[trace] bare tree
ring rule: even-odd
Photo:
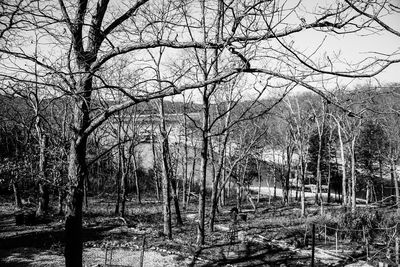
[[[325,98],[329,98],[333,104],[340,105],[329,93],[324,92],[313,84],[313,77],[318,74],[347,77],[369,77],[398,61],[387,58],[383,61],[375,57],[372,66],[367,68],[363,66],[352,71],[335,68],[330,63],[320,67],[312,61],[312,57],[291,46],[285,39],[300,31],[314,28],[340,34],[363,28],[362,14],[350,12],[350,5],[328,5],[317,11],[304,22],[297,16],[308,15],[300,9],[300,2],[292,6],[285,2],[278,6],[274,1],[226,2],[200,1],[200,6],[193,2],[174,2],[175,7],[155,20],[148,15],[152,9],[165,2],[161,0],[140,0],[123,3],[104,0],[95,1],[81,0],[75,2],[63,1],[13,1],[11,5],[2,4],[10,15],[0,22],[6,26],[6,31],[2,30],[0,52],[4,55],[0,67],[6,69],[0,75],[3,84],[28,83],[51,87],[57,96],[69,99],[73,104],[72,134],[69,148],[68,191],[65,229],[67,238],[65,250],[66,266],[82,266],[82,204],[85,178],[88,173],[86,158],[88,137],[113,114],[138,103],[181,93],[186,90],[202,88],[207,96],[217,84],[223,83],[240,73],[270,78],[280,81],[285,80],[316,92]],[[146,61],[140,52],[159,47],[167,47],[181,66],[181,72],[162,80],[162,90],[155,89],[156,81],[147,75]],[[122,57],[130,55],[131,62],[124,71],[137,73],[138,79],[124,81],[123,85],[116,84],[105,75],[108,71],[116,71],[113,64]],[[124,93],[124,101],[100,110],[93,107],[94,101],[99,95],[105,95],[112,90]],[[196,75],[196,67],[185,59],[185,53],[177,54],[176,49],[198,53],[201,48],[203,65],[195,64],[202,75]],[[170,38],[162,38],[148,29],[160,21],[169,21]],[[198,244],[204,244],[204,197],[199,204],[200,222]],[[41,36],[40,51],[36,57],[29,47],[36,32]],[[210,75],[209,66],[213,67],[216,57],[205,56],[211,52],[218,53],[223,61],[217,71]],[[203,134],[203,166],[207,165],[207,134]],[[183,16],[183,10],[192,10],[191,16]],[[265,49],[273,41],[278,48]],[[207,132],[209,125],[205,118],[203,128]],[[220,38],[216,41],[214,37],[221,28]],[[260,57],[272,59],[268,62],[261,62]],[[215,18],[222,19],[218,27]],[[204,107],[210,103],[204,98]],[[33,70],[38,65],[38,72]]]

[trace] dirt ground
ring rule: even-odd
[[[231,222],[229,206],[220,211],[214,233],[207,233],[206,245],[200,248],[196,246],[196,204],[185,211],[184,227],[173,227],[173,240],[166,239],[162,234],[162,221],[161,204],[151,200],[138,204],[131,200],[127,207],[128,215],[123,219],[113,215],[114,202],[106,199],[92,198],[84,214],[84,253],[83,257],[85,266],[102,266],[109,264],[116,266],[139,266],[140,256],[143,249],[143,266],[311,266],[311,242],[306,230],[307,221],[317,212],[310,208],[308,218],[300,218],[298,206],[283,207],[278,203],[271,205],[260,203],[257,213],[250,209],[241,211],[245,216],[239,221],[236,230],[231,233],[229,226]],[[63,217],[51,216],[33,226],[16,226],[12,203],[3,202],[0,211],[0,266],[64,266],[63,247]],[[329,243],[318,237],[315,255],[315,266],[344,266],[362,259],[364,253],[357,246],[349,247],[341,245],[340,251],[336,251],[335,244]]]

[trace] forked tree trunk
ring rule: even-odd
[[[176,222],[179,226],[183,224],[180,211],[178,194],[177,191],[176,179],[174,176],[174,171],[172,167],[170,150],[169,146],[169,142],[168,138],[169,138],[166,126],[166,121],[164,107],[163,99],[161,98],[159,108],[161,124],[160,125],[160,135],[161,139],[162,155],[164,166],[164,170],[167,177],[167,183],[171,188],[169,194],[169,198],[172,192],[172,198],[175,210]]]
[[[217,169],[213,182],[212,189],[211,203],[210,222],[209,227],[211,232],[215,231],[214,230],[214,227],[216,214],[218,207],[218,201],[221,196],[220,191],[223,191],[223,189],[218,187],[221,187],[221,179],[223,172],[225,151],[228,138],[228,134],[226,132],[223,137],[223,142],[221,151],[220,156],[218,160]]]

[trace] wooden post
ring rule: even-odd
[[[308,246],[307,236],[307,232],[308,224],[306,224],[306,227],[304,237],[304,245],[307,246]]]
[[[311,263],[311,267],[314,267],[315,250],[315,224],[313,224],[312,227],[312,250]]]
[[[104,266],[106,267],[107,265],[107,259],[108,249],[106,246],[105,251],[105,259]]]
[[[336,229],[335,235],[336,243],[335,241],[336,245],[336,247],[335,245],[336,249],[336,254],[338,254],[338,232]]]
[[[142,245],[142,250],[140,256],[140,261],[139,266],[142,267],[143,267],[144,259],[145,244],[145,240],[146,238],[144,235]]]
[[[324,233],[325,237],[325,244],[327,244],[327,227],[325,223]]]
[[[112,264],[113,250],[113,249],[112,247],[110,250],[110,256],[109,263],[111,267]]]

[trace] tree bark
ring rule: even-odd
[[[139,178],[137,174],[138,172],[137,162],[135,152],[133,152],[132,158],[133,170],[133,174],[135,185],[136,191],[136,195],[138,203],[141,204],[141,193],[139,181]],[[158,181],[158,178],[157,179]]]
[[[205,235],[205,212],[206,190],[207,169],[208,159],[208,147],[209,139],[208,135],[209,121],[209,105],[208,101],[209,101],[207,94],[207,87],[205,87],[203,94],[203,116],[202,135],[202,139],[201,160],[201,181],[199,199],[199,204],[198,208],[199,220],[197,228],[197,245],[204,245]]]
[[[186,114],[187,116],[186,106],[186,102],[184,99],[184,108],[183,112],[184,118],[184,148],[183,167],[183,173],[182,192],[182,207],[184,211],[186,208],[187,201],[188,173],[188,138],[187,123],[187,119]]]
[[[223,170],[224,164],[224,157],[226,149],[226,147],[228,139],[228,135],[226,132],[223,136],[223,141],[217,165],[217,169],[215,177],[213,181],[212,191],[211,202],[210,223],[209,226],[211,232],[215,231],[214,230],[215,218],[218,206],[218,201],[220,197],[219,191],[220,193],[220,191],[218,187],[221,186],[221,179],[224,169]]]
[[[166,161],[165,157],[163,157],[162,172],[162,181],[163,203],[163,222],[164,235],[168,237],[170,239],[172,239],[172,230],[171,209],[171,200],[170,185],[168,173],[168,164]],[[162,154],[165,154],[164,149],[165,149],[164,145],[162,145]]]
[[[86,140],[82,140],[80,144],[76,144],[75,140],[72,140],[71,143],[69,159],[68,175],[69,181],[66,210],[65,231],[65,263],[67,267],[82,266],[82,252],[83,248],[82,241],[82,209],[84,184],[84,180],[87,174],[87,168],[85,160],[86,148]]]
[[[12,185],[14,196],[14,200],[16,208],[20,209],[21,207],[22,209],[22,203],[19,190],[18,186],[16,182],[16,181],[13,180]]]
[[[126,191],[127,184],[127,180],[128,166],[125,166],[123,169],[121,177],[121,208],[120,212],[122,217],[125,217],[126,202],[127,190]]]
[[[395,190],[395,196],[396,198],[395,203],[397,208],[396,209],[399,214],[400,210],[400,196],[398,180],[396,169],[396,165],[394,160],[392,158],[391,161],[391,176],[393,177]]]
[[[341,165],[342,167],[342,206],[347,206],[347,201],[348,203],[347,196],[347,190],[346,171],[346,161],[344,153],[344,148],[341,133],[341,128],[339,122],[337,122],[338,128],[338,134],[340,147],[340,151],[342,163]]]
[[[36,213],[37,216],[40,216],[46,213],[47,213],[49,206],[49,193],[48,188],[46,182],[46,173],[47,163],[46,154],[47,140],[47,136],[43,135],[40,130],[39,134],[39,179],[38,183],[39,191],[39,200],[38,207]],[[36,127],[39,128],[39,126]]]
[[[354,213],[356,210],[356,183],[355,164],[355,145],[356,137],[353,137],[351,141],[351,171],[352,183],[351,188],[352,196],[351,211]]]
[[[179,199],[177,189],[177,181],[175,177],[171,177],[172,199],[173,198],[175,213],[176,218],[176,222],[178,226],[182,226],[183,225],[183,221],[181,215],[179,204]]]

